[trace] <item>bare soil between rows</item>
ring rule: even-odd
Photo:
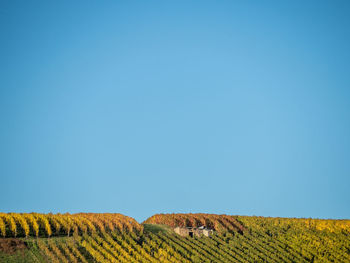
[[[0,238],[0,252],[3,252],[9,254],[13,254],[19,251],[23,251],[27,249],[27,244],[23,240],[14,238]]]

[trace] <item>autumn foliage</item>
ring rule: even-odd
[[[120,214],[108,213],[96,214],[98,213],[58,214],[20,213],[0,213],[0,236],[5,237],[26,237],[31,236],[36,237],[65,236],[70,236],[74,234],[80,235],[83,234],[89,234],[104,231],[134,232],[139,232],[142,230],[142,226],[136,222],[136,220],[130,217]]]
[[[284,262],[288,263],[303,262],[317,262],[321,263],[334,262],[350,262],[350,220],[331,220],[244,216],[237,216],[206,214],[159,214],[153,216],[140,225],[133,219],[119,214],[40,214],[32,213],[28,214],[0,213],[0,236],[6,238],[0,238],[0,262],[15,262],[38,263],[56,262],[66,263],[70,262],[95,263],[115,262],[128,263],[132,262],[149,263],[167,262],[200,263],[223,263]],[[175,233],[172,228],[176,226],[202,226],[206,226],[215,230],[211,237],[181,236]],[[14,261],[15,254],[6,254],[9,246],[18,249],[17,243],[25,245],[17,256],[22,257]],[[26,236],[35,238],[22,238]]]
[[[229,232],[235,231],[242,233],[248,229],[251,225],[257,226],[252,222],[258,222],[278,227],[284,229],[303,229],[307,228],[318,231],[339,232],[345,232],[350,233],[350,220],[313,219],[305,218],[290,218],[268,217],[242,216],[219,215],[215,214],[191,213],[186,214],[179,213],[175,214],[156,214],[146,220],[143,224],[161,224],[173,227],[179,226],[182,227],[194,227],[205,226],[220,232],[230,231]]]
[[[184,214],[178,213],[180,214],[157,214],[147,219],[144,223],[147,224],[163,224],[172,227],[180,226],[181,227],[194,227],[205,226],[220,232],[226,231],[226,230],[230,231],[234,231],[242,233],[245,231],[245,227],[239,222],[235,216],[208,214],[198,213],[194,214],[190,213],[188,214]]]

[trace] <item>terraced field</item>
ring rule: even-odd
[[[105,262],[282,262],[350,262],[350,220],[327,220],[305,219],[272,218],[237,216],[200,214],[177,214],[155,215],[148,219],[142,224],[138,224],[134,219],[118,214],[78,214],[74,215],[10,214],[0,214],[0,225],[2,237],[0,241],[0,262]],[[194,227],[204,225],[215,230],[211,237],[184,237],[174,233],[173,227],[178,226],[184,227],[189,226]]]

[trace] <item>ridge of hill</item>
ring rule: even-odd
[[[133,218],[118,214],[95,214],[91,213],[69,214],[32,214],[0,213],[0,262],[25,262],[29,263],[52,262],[82,262],[86,263],[95,262],[209,262],[350,262],[350,220],[332,220],[237,216],[206,214],[156,214],[139,224]],[[173,231],[173,227],[197,227],[203,225],[214,230],[214,234],[210,237],[200,237],[180,236]]]

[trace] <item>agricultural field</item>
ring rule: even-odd
[[[204,214],[158,214],[151,217],[141,224],[132,218],[119,214],[95,214],[91,213],[67,214],[42,214],[32,213],[26,214],[0,213],[0,262],[26,262],[30,263],[51,262],[57,263],[80,262],[148,262],[249,262],[350,262],[350,220],[334,220],[277,218]],[[177,227],[195,227],[204,226],[215,231],[210,237],[203,236],[199,237],[181,236],[174,232],[172,228]]]

